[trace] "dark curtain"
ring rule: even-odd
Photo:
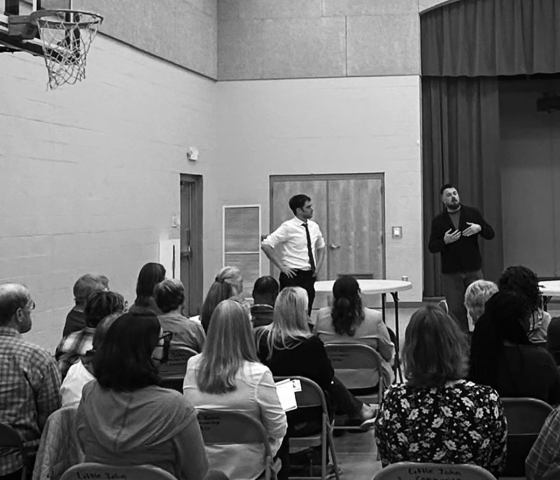
[[[499,108],[498,79],[494,77],[467,78],[463,77],[453,78],[423,77],[422,84],[423,146],[424,236],[426,244],[429,238],[432,218],[443,210],[439,190],[444,183],[450,182],[456,185],[463,203],[479,209],[486,220],[495,230],[496,238],[490,241],[480,240],[485,278],[496,280],[503,268],[503,248],[501,234],[502,229],[499,151]],[[424,265],[424,297],[442,296],[440,255],[432,255],[426,250]]]
[[[493,241],[481,240],[485,278],[496,280],[503,267],[499,140],[498,76],[560,72],[560,0],[460,0],[429,11],[421,15],[423,167],[424,237],[427,246],[432,218],[441,211],[439,188],[448,181],[457,185],[462,202],[479,209],[497,233]],[[428,254],[427,249],[424,258],[424,296],[442,296],[439,255]]]
[[[421,18],[422,74],[429,76],[489,76],[546,73],[560,72],[560,0],[463,0],[426,12]]]

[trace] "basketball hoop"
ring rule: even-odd
[[[48,72],[48,88],[53,89],[65,84],[73,84],[85,78],[87,55],[91,44],[96,36],[99,25],[103,22],[103,17],[95,13],[76,10],[41,10],[30,14],[30,22],[37,25],[43,48],[45,62]]]

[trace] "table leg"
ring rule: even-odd
[[[386,293],[382,293],[381,295],[382,299],[382,319],[385,324],[386,324]]]
[[[398,292],[391,292],[394,301],[395,307],[395,334],[396,338],[395,353],[395,362],[397,362],[397,374],[401,382],[403,381],[403,376],[401,368],[400,359],[400,347],[399,342],[400,344],[399,337],[400,333],[399,332],[399,318],[398,309],[399,303]]]

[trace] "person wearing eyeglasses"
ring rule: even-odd
[[[11,283],[0,285],[0,423],[5,423],[12,426],[20,436],[29,456],[34,461],[42,431],[50,414],[59,408],[61,402],[59,392],[61,378],[58,366],[53,356],[42,348],[23,339],[22,334],[29,332],[32,326],[32,312],[36,307],[26,286]],[[0,450],[0,479],[20,480],[23,463],[18,452]]]
[[[149,464],[162,468],[180,480],[201,480],[208,477],[208,464],[201,434],[195,411],[191,403],[179,392],[159,387],[158,365],[165,360],[171,335],[162,331],[156,315],[148,310],[136,313],[127,313],[115,320],[108,330],[104,341],[92,360],[96,379],[85,386],[76,417],[77,434],[87,462],[96,462],[114,465],[138,465]]]
[[[540,399],[552,405],[560,405],[560,374],[552,357],[547,350],[532,343],[529,338],[532,322],[532,314],[531,305],[525,296],[511,291],[499,291],[486,302],[484,313],[476,323],[471,342],[469,379],[474,382],[494,388],[501,397],[528,397]]]

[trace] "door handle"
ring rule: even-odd
[[[340,248],[340,246],[341,245],[331,244],[328,246],[330,250],[335,250]]]

